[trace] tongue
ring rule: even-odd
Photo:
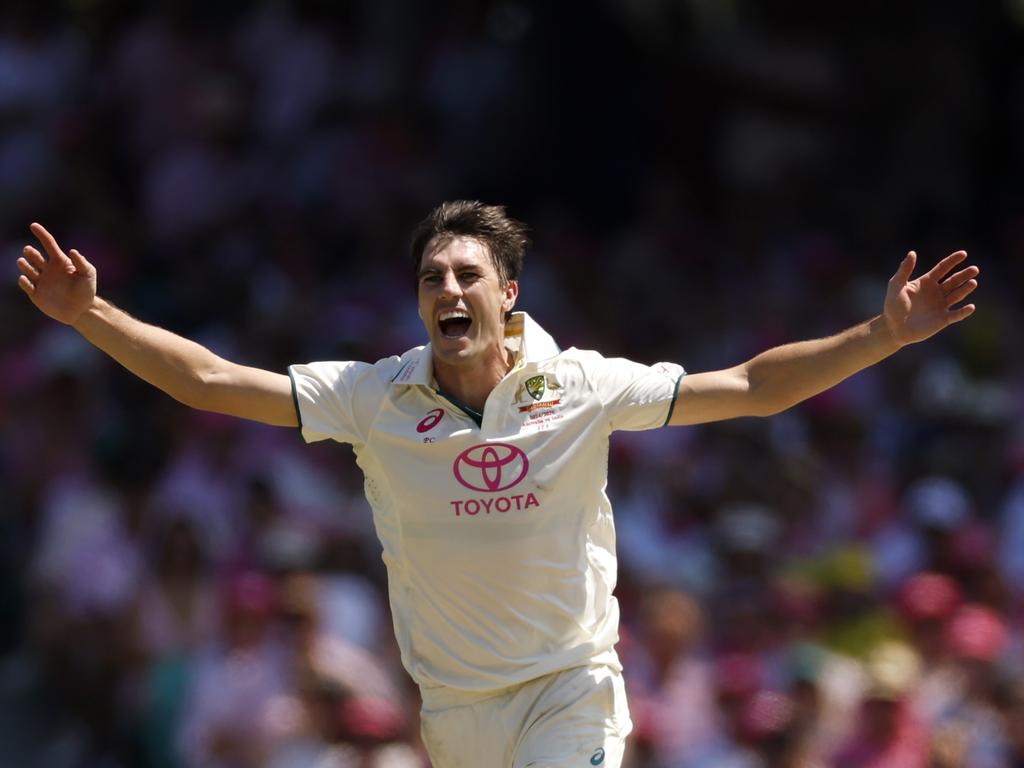
[[[443,334],[448,337],[462,337],[468,330],[472,321],[468,319],[460,319],[452,319],[441,321],[440,326]]]

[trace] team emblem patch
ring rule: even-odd
[[[544,375],[537,375],[526,380],[525,387],[527,392],[535,401],[539,401],[546,390],[546,384]]]
[[[527,378],[518,385],[514,395],[514,401],[516,405],[524,405],[539,404],[546,395],[552,398],[558,398],[563,386],[553,374],[539,374]]]
[[[555,376],[549,373],[533,375],[520,382],[515,392],[513,403],[520,413],[531,414],[529,418],[533,418],[532,414],[542,412],[548,412],[561,405],[564,387]]]

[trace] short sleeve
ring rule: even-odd
[[[307,442],[329,439],[358,445],[364,443],[385,393],[386,382],[382,380],[376,366],[361,362],[319,362],[289,366],[288,371],[303,439]]]
[[[620,358],[606,358],[593,351],[583,358],[585,374],[609,418],[611,429],[633,431],[657,428],[667,425],[675,405],[679,382],[685,374],[684,368],[678,364],[662,362],[647,366]]]

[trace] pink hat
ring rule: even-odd
[[[757,742],[785,732],[792,724],[794,716],[794,705],[790,698],[783,693],[775,691],[763,690],[754,694],[743,707],[739,722],[740,733],[748,740]]]
[[[378,743],[398,740],[405,725],[403,712],[397,704],[383,699],[360,696],[347,697],[339,706],[337,713],[348,737],[359,742]]]
[[[905,581],[899,592],[898,603],[906,618],[912,622],[931,620],[944,620],[951,616],[961,602],[962,594],[957,582],[948,576],[937,573],[922,572]]]
[[[1004,620],[998,613],[987,607],[975,603],[963,607],[956,613],[946,626],[946,640],[951,651],[958,657],[986,661],[992,661],[998,658],[1007,644],[1007,628]]]

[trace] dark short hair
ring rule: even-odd
[[[418,224],[413,233],[411,248],[414,273],[417,283],[424,253],[427,246],[435,237],[442,238],[442,243],[456,236],[472,237],[486,246],[502,285],[519,278],[522,269],[525,250],[529,244],[526,225],[508,216],[503,205],[486,205],[478,201],[458,200],[444,202],[432,210],[425,219]]]

